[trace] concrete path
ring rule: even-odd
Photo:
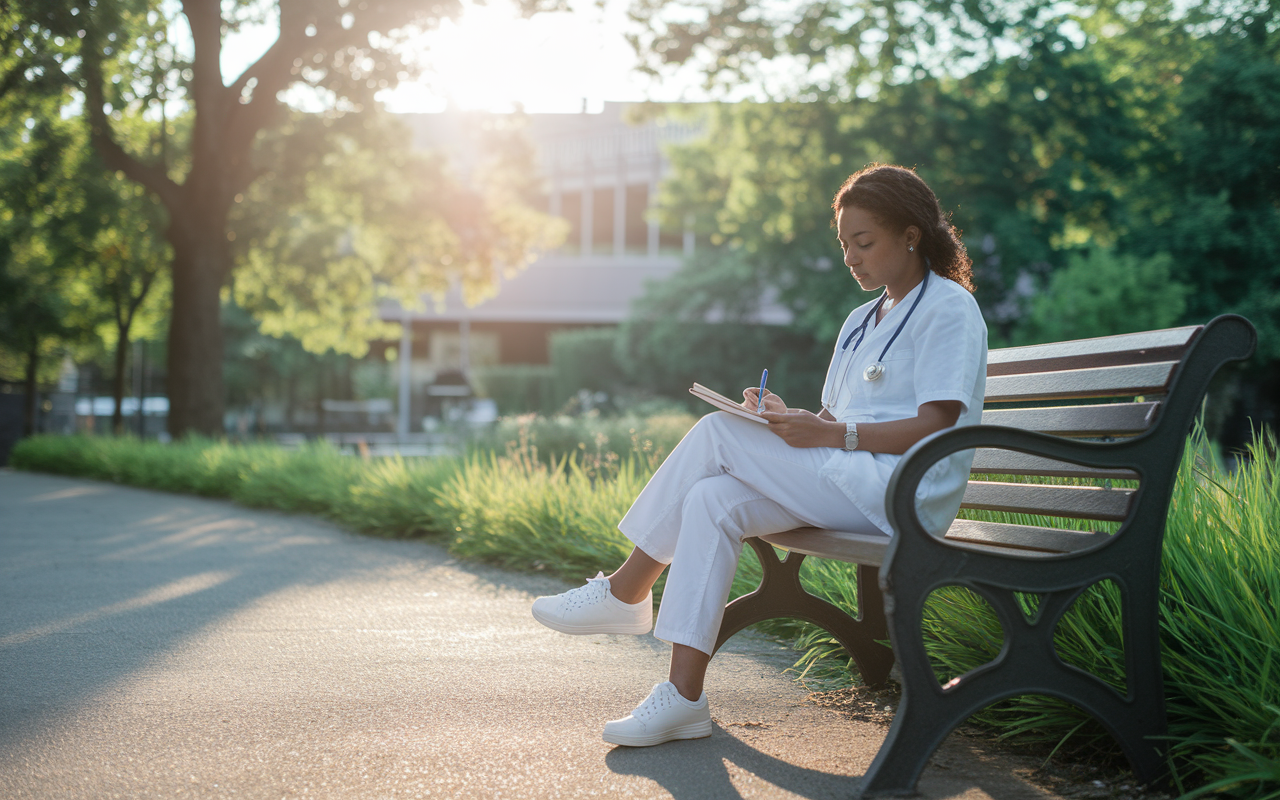
[[[666,647],[651,637],[567,637],[536,625],[527,610],[534,595],[563,590],[563,582],[457,562],[437,545],[356,536],[312,519],[248,510],[232,504],[56,477],[0,471],[0,798],[286,797],[678,797],[850,797],[885,733],[879,726],[848,721],[805,700],[806,692],[781,672],[796,656],[763,638],[741,635],[714,661],[708,684],[716,727],[712,738],[645,749],[616,748],[599,740],[602,722],[625,715],[665,673]],[[1013,777],[1015,762],[976,755],[953,736],[921,783],[927,797],[1040,798],[1052,796]]]

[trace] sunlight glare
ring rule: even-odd
[[[602,8],[593,2],[571,2],[571,12],[541,13],[525,20],[507,0],[496,0],[484,6],[468,5],[458,21],[445,20],[438,29],[424,34],[415,42],[421,49],[417,56],[429,68],[421,79],[378,95],[393,112],[431,112],[451,108],[505,112],[520,106],[532,113],[577,112],[606,100],[629,101],[645,99],[648,81],[633,70],[637,59],[623,35],[627,23],[624,2],[609,2]]]

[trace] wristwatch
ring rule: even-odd
[[[859,439],[856,423],[847,423],[846,428],[844,449],[851,451],[858,449]]]

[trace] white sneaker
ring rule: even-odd
[[[696,703],[683,698],[671,682],[663,682],[655,686],[648,698],[627,717],[606,723],[602,740],[615,744],[637,747],[652,746],[673,740],[709,737],[713,733],[707,697],[705,691]]]
[[[652,591],[637,604],[623,603],[611,594],[609,581],[600,572],[585,585],[554,596],[539,597],[533,602],[532,613],[537,621],[555,630],[571,634],[644,634],[652,629]]]

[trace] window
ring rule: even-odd
[[[648,209],[649,193],[647,184],[626,186],[626,220],[625,249],[628,254],[646,254],[648,250],[648,224],[646,220],[646,213]]]

